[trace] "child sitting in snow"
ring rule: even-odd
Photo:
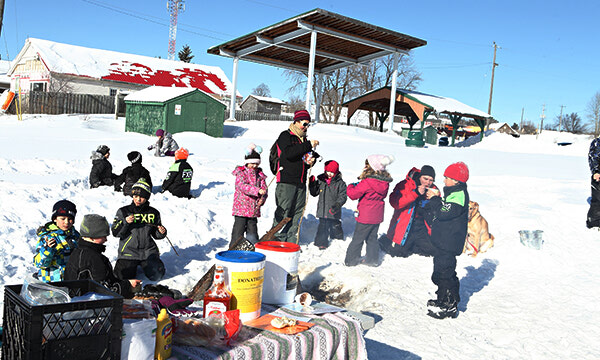
[[[377,232],[380,224],[383,220],[384,215],[385,199],[389,189],[389,183],[394,181],[387,171],[385,167],[394,161],[394,156],[378,155],[370,155],[365,162],[365,166],[361,174],[358,178],[361,182],[348,185],[347,190],[348,197],[353,200],[359,200],[355,231],[351,242],[348,247],[346,254],[345,261],[345,266],[355,266],[359,264],[363,243],[366,242],[366,257],[364,264],[374,267],[379,266],[379,244],[377,238]]]
[[[346,190],[347,186],[343,179],[339,169],[339,165],[335,160],[330,160],[325,163],[324,168],[325,172],[317,177],[311,176],[309,183],[309,191],[312,196],[319,196],[318,200],[316,216],[319,220],[318,230],[314,241],[314,245],[323,250],[329,246],[329,238],[334,239],[344,239],[341,223],[341,209],[347,198]]]
[[[442,200],[438,189],[428,189],[427,196],[430,200],[424,207],[432,218],[431,225],[432,229],[431,236],[431,242],[436,249],[434,253],[432,281],[438,288],[436,292],[438,298],[427,301],[429,315],[436,318],[457,317],[457,306],[460,301],[459,290],[460,285],[456,272],[456,257],[462,253],[467,234],[469,205],[469,196],[466,183],[469,177],[469,171],[467,165],[461,161],[448,166],[444,173],[444,196]]]
[[[72,253],[66,266],[65,272],[64,276],[65,280],[71,280],[90,279],[98,282],[112,291],[121,295],[125,298],[132,298],[134,294],[134,288],[140,284],[140,280],[135,279],[129,280],[123,280],[119,279],[114,275],[112,266],[109,260],[103,253],[106,248],[104,244],[107,240],[107,236],[110,234],[109,225],[105,217],[95,214],[86,214],[83,219],[80,226],[80,233],[83,240],[79,242],[79,246]]]
[[[268,195],[267,194],[266,176],[259,166],[261,162],[260,155],[262,152],[262,148],[251,143],[246,150],[245,155],[245,165],[236,167],[232,174],[236,177],[233,209],[234,223],[232,231],[231,245],[246,234],[246,238],[255,244],[258,240],[257,219],[260,216],[260,208],[264,203]]]
[[[191,182],[193,175],[193,169],[187,161],[189,154],[188,150],[184,148],[180,148],[175,153],[175,161],[170,167],[166,177],[163,182],[161,192],[170,191],[174,196],[191,199],[190,191],[191,187]]]
[[[75,216],[77,212],[75,204],[67,200],[61,200],[53,205],[51,221],[38,228],[37,232],[38,238],[38,242],[36,246],[36,253],[33,260],[35,266],[39,269],[36,275],[38,279],[45,282],[62,281],[65,268],[69,257],[80,239],[80,234],[73,227]]]
[[[116,174],[112,173],[112,166],[108,160],[110,153],[110,148],[105,145],[100,145],[97,150],[92,152],[91,158],[93,163],[89,178],[91,188],[96,188],[100,186],[112,186],[117,176]]]
[[[161,219],[159,211],[149,205],[148,200],[151,194],[151,188],[145,181],[139,180],[132,188],[132,203],[119,209],[116,214],[112,226],[112,234],[120,239],[118,250],[118,257],[115,267],[114,272],[117,277],[123,279],[135,279],[138,265],[142,267],[145,275],[150,281],[159,281],[164,277],[165,267],[160,258],[159,248],[153,239],[164,239],[167,235],[167,230],[161,223]]]
[[[115,181],[114,188],[115,186],[115,191],[121,191],[121,184],[123,184],[122,190],[124,195],[131,196],[131,188],[139,179],[143,178],[149,185],[152,190],[152,183],[149,171],[142,165],[142,155],[136,151],[131,152],[126,155],[132,165],[124,168],[122,173]]]
[[[172,138],[172,134],[162,129],[158,129],[155,134],[158,138],[155,144],[149,146],[148,149],[149,150],[155,149],[154,156],[160,157],[169,156],[174,156],[176,151],[180,148],[174,138]]]

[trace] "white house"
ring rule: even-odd
[[[33,91],[54,91],[66,86],[70,92],[99,95],[115,95],[117,91],[128,92],[145,88],[149,86],[185,87],[196,88],[212,95],[219,99],[229,99],[231,92],[232,84],[219,67],[193,64],[113,51],[89,48],[33,38],[28,38],[23,48],[12,63],[8,73],[11,79],[11,89],[16,91],[19,87],[22,93]],[[238,91],[235,98],[242,98]]]

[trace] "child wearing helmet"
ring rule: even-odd
[[[193,169],[187,161],[189,154],[188,150],[184,148],[180,148],[175,153],[175,162],[172,164],[162,185],[162,193],[168,191],[178,197],[187,198],[191,198],[190,194],[191,182],[193,175]]]
[[[429,315],[435,318],[455,318],[458,314],[457,306],[460,301],[459,290],[460,285],[456,272],[456,257],[462,253],[468,229],[469,196],[466,183],[469,177],[469,170],[466,164],[461,161],[448,166],[444,173],[444,196],[440,198],[440,191],[430,188],[427,192],[427,198],[431,200],[425,205],[425,209],[431,219],[431,241],[434,248],[432,281],[437,287],[437,298],[427,301]]]

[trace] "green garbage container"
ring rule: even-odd
[[[405,141],[405,146],[416,147],[424,147],[425,143],[423,139],[422,132],[421,130],[412,130],[408,133],[408,137]]]

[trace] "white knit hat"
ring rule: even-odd
[[[386,166],[390,164],[395,160],[394,156],[390,155],[386,155],[376,154],[375,155],[371,155],[367,157],[367,160],[369,164],[373,170],[378,171],[382,171],[386,170]]]

